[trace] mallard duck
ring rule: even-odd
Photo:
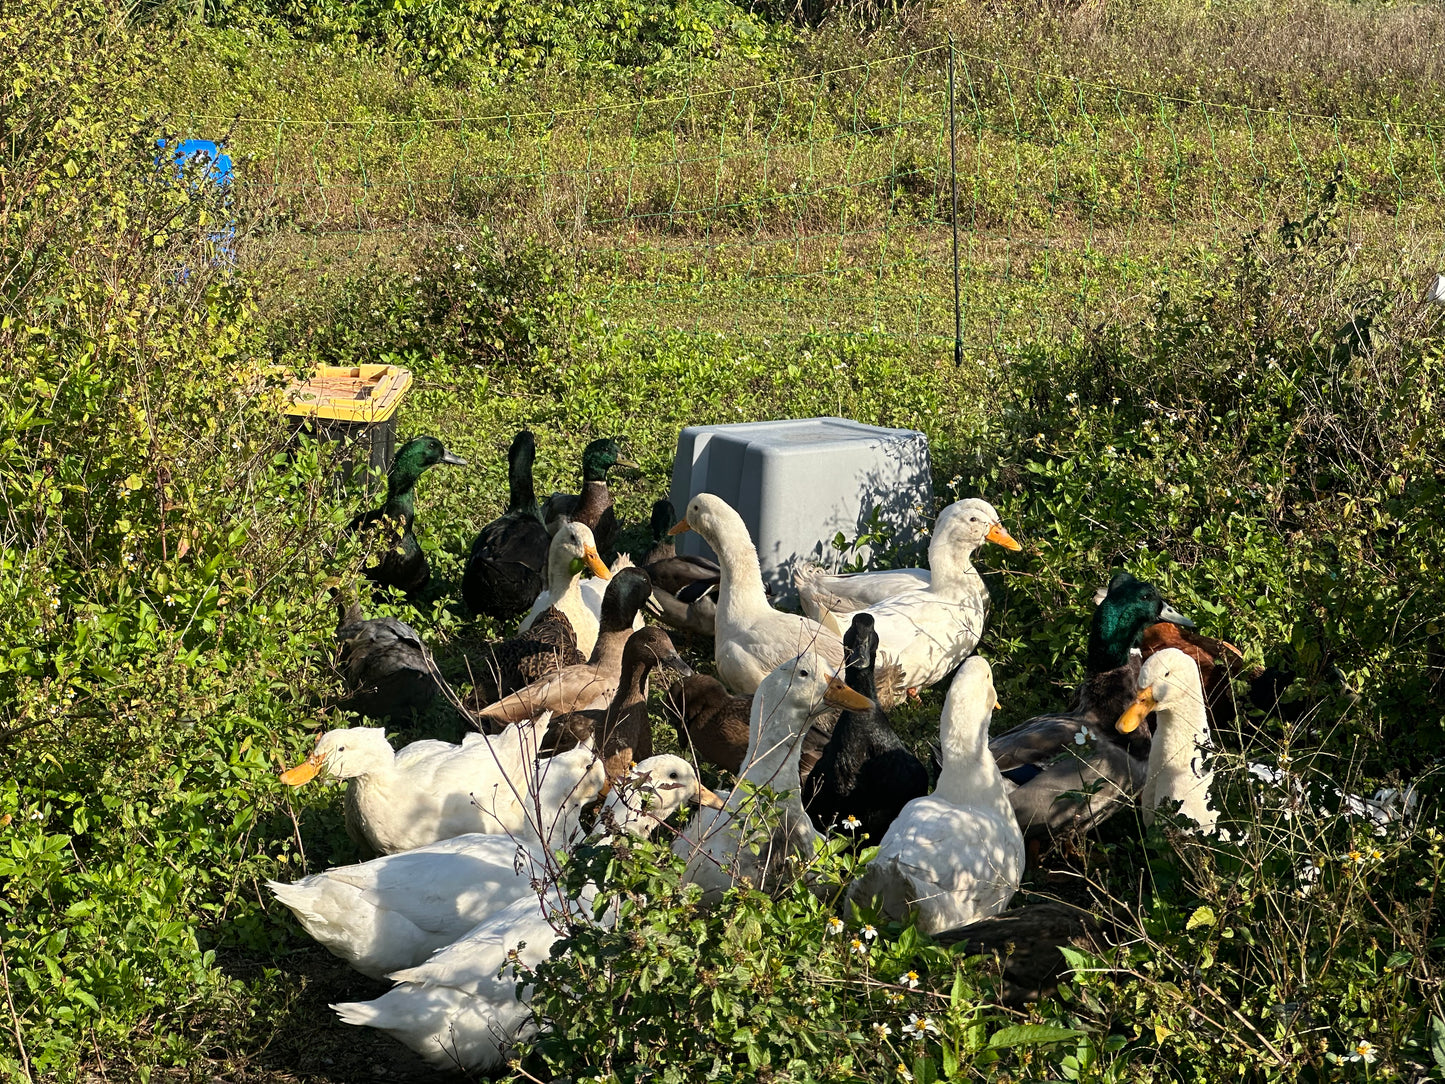
[[[439,1068],[487,1071],[504,1066],[508,1048],[529,1033],[534,1023],[525,994],[519,996],[518,970],[534,968],[550,957],[553,946],[570,924],[589,922],[596,888],[589,886],[577,901],[570,901],[553,884],[537,895],[515,901],[418,966],[390,975],[400,984],[377,1000],[331,1005],[345,1023],[382,1029]],[[663,820],[689,802],[716,807],[719,799],[700,784],[692,767],[676,756],[658,756],[640,763],[633,774],[636,783],[619,785],[611,791],[594,832],[623,832],[636,836],[649,836]],[[600,920],[605,923],[616,919],[610,910]]]
[[[509,639],[484,646],[473,669],[475,684],[472,701],[475,706],[490,704],[502,697],[543,679],[564,667],[583,664],[588,660],[578,649],[575,632],[568,617],[555,606],[549,608],[526,630]]]
[[[750,719],[754,696],[731,696],[720,682],[708,675],[694,675],[673,683],[663,699],[664,710],[676,730],[681,747],[690,751],[698,759],[736,775],[740,773],[750,742]],[[806,781],[831,737],[836,712],[830,711],[812,720],[804,736],[799,764],[800,780]]]
[[[504,619],[526,611],[542,591],[552,539],[542,521],[533,486],[535,443],[532,433],[524,430],[514,437],[508,455],[509,498],[505,513],[482,528],[471,546],[462,581],[462,597],[472,612]]]
[[[693,672],[679,656],[667,634],[659,628],[645,628],[631,633],[622,652],[619,688],[606,708],[554,715],[549,736],[558,742],[558,748],[577,741],[589,741],[603,759],[609,783],[617,781],[635,762],[652,757],[652,731],[648,708],[648,685],[652,671],[660,666],[688,676]]]
[[[352,727],[329,731],[318,738],[309,757],[279,777],[288,786],[300,786],[317,777],[350,781],[347,794],[348,820],[378,854],[391,854],[467,833],[505,833],[540,839],[552,821],[538,824],[526,796],[537,791],[537,754],[550,720],[510,727],[497,736],[468,735],[460,745],[431,740],[417,741],[394,752],[381,728]]]
[[[907,803],[928,793],[929,775],[924,765],[891,728],[886,713],[875,705],[871,710],[841,713],[815,767],[803,782],[803,803],[819,831],[847,832],[860,839],[878,842]],[[847,658],[846,680],[848,687],[871,701],[874,697],[874,668],[878,642],[871,614],[857,613],[844,639]]]
[[[1117,732],[1113,723],[1134,698],[1140,659],[1133,651],[1144,631],[1163,617],[1187,625],[1189,620],[1166,605],[1153,586],[1123,571],[1114,577],[1104,598],[1091,617],[1085,679],[1069,712],[1040,715],[990,740],[990,751],[1002,771],[1019,824],[1027,837],[1044,837],[1072,828],[1085,829],[1100,823],[1133,798],[1143,784],[1149,751],[1148,727],[1128,736]]]
[[[409,625],[395,618],[363,618],[359,604],[353,602],[345,608],[336,632],[346,692],[339,705],[342,709],[374,718],[402,717],[423,711],[432,703],[438,690],[430,653],[418,632]]]
[[[585,656],[590,655],[597,637],[599,617],[598,610],[589,606],[581,591],[580,580],[583,570],[588,570],[605,583],[613,574],[601,560],[590,529],[583,524],[569,523],[562,526],[551,539],[547,568],[547,586],[535,600],[530,611],[519,626],[519,632],[526,632],[541,615],[554,606],[566,615],[572,626],[578,650]]]
[[[700,812],[674,846],[675,852],[687,859],[684,878],[703,887],[703,901],[716,903],[729,888],[744,878],[763,891],[776,890],[790,854],[809,859],[820,839],[802,806],[799,761],[803,739],[811,720],[830,706],[857,711],[869,708],[873,702],[848,688],[816,652],[808,651],[782,663],[760,683],[753,701],[750,723],[751,739],[738,784],[729,795],[722,809],[714,813]]]
[[[637,466],[622,456],[619,442],[612,438],[601,438],[591,442],[585,447],[582,457],[583,488],[580,494],[555,492],[543,503],[542,516],[549,530],[555,532],[564,519],[583,524],[593,532],[598,549],[602,552],[610,552],[617,528],[616,514],[607,481],[608,474],[614,466]]]
[[[1153,823],[1156,809],[1166,802],[1180,802],[1180,814],[1198,824],[1206,833],[1214,833],[1218,814],[1209,804],[1209,791],[1213,774],[1205,761],[1212,747],[1199,669],[1193,660],[1180,649],[1167,648],[1143,661],[1138,677],[1139,694],[1116,722],[1117,731],[1126,734],[1136,731],[1151,712],[1157,717],[1156,730],[1150,747],[1146,776],[1139,793],[1144,824]]]
[[[943,680],[976,646],[982,634],[989,607],[988,590],[972,562],[972,555],[989,540],[1013,551],[1021,548],[999,521],[999,515],[988,502],[973,498],[950,505],[938,518],[929,552],[934,563],[928,588],[898,595],[865,608],[874,618],[881,653],[900,670],[903,684],[913,692]],[[841,633],[838,615],[824,614],[823,625]]]
[[[413,849],[311,875],[291,884],[268,881],[268,886],[314,939],[362,973],[375,978],[422,963],[434,951],[457,940],[484,919],[519,898],[536,899],[531,878],[545,875],[548,853],[569,846],[578,834],[580,809],[600,795],[606,781],[602,766],[591,748],[578,748],[547,761],[539,768],[537,797],[544,812],[556,810],[556,822],[547,829],[543,848],[501,834],[467,834]]]
[[[825,614],[843,615],[878,605],[897,596],[930,589],[934,573],[928,569],[909,568],[842,574],[834,574],[815,564],[803,563],[795,569],[793,579],[803,613],[822,622]],[[936,519],[929,546],[929,562],[933,570],[943,569],[948,579],[978,579],[969,561],[977,546],[965,551],[958,550],[944,528],[947,521],[957,516],[960,506],[971,502],[963,501],[948,505]],[[986,536],[988,540],[1013,548],[1018,547],[1000,525],[998,536]],[[973,501],[989,513],[998,521],[998,516],[985,501]],[[973,585],[975,591],[983,590],[981,581]]]
[[[586,664],[565,667],[487,706],[477,713],[478,723],[493,726],[531,719],[546,711],[560,713],[607,707],[620,686],[623,653],[637,614],[650,595],[651,589],[645,571],[628,567],[613,577],[603,601],[600,630]]]
[[[415,594],[425,588],[430,576],[429,564],[414,534],[415,505],[414,488],[422,473],[435,464],[466,466],[468,461],[450,453],[439,439],[431,436],[418,436],[406,442],[399,451],[388,473],[386,500],[381,507],[359,515],[352,520],[349,530],[374,538],[373,549],[381,549],[380,557],[365,569],[365,576],[378,586],[396,588],[408,594]]]
[[[757,554],[743,519],[722,498],[706,493],[695,496],[688,504],[685,518],[671,529],[672,535],[694,529],[719,556],[720,579],[716,621],[715,655],[718,677],[734,693],[753,693],[767,675],[805,650],[816,652],[835,670],[843,666],[843,646],[840,636],[808,618],[776,611],[768,603]]]
[[[912,800],[892,823],[880,842],[878,854],[849,889],[849,897],[864,906],[874,902],[889,917],[900,920],[914,910],[919,930],[931,934],[1002,912],[1019,887],[1025,865],[1024,841],[998,769],[988,750],[988,726],[997,701],[990,666],[984,658],[973,656],[958,670],[945,699],[941,721],[942,771],[932,795]]]

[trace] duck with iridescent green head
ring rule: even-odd
[[[1000,769],[1016,816],[1026,837],[1040,837],[1095,826],[1134,799],[1145,782],[1152,733],[1147,723],[1127,735],[1113,725],[1135,700],[1142,658],[1136,650],[1146,629],[1162,620],[1192,628],[1192,622],[1166,604],[1155,587],[1126,572],[1116,574],[1091,618],[1085,679],[1070,711],[1040,715],[990,740],[989,748]]]
[[[622,456],[620,443],[615,438],[601,438],[586,445],[582,457],[583,488],[580,494],[555,492],[542,504],[542,518],[549,532],[555,535],[564,517],[591,529],[599,553],[610,553],[617,529],[617,519],[607,480],[609,472],[616,466],[637,467],[634,463]]]
[[[415,594],[424,588],[430,578],[430,567],[414,533],[415,507],[414,489],[419,478],[429,468],[438,464],[465,466],[468,461],[449,452],[437,437],[420,435],[406,442],[398,452],[388,474],[386,499],[381,507],[358,515],[350,522],[349,531],[361,533],[375,559],[363,572],[377,586],[394,587],[408,594]]]

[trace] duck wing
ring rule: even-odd
[[[462,586],[463,599],[474,612],[498,618],[510,617],[526,611],[542,591],[550,542],[550,536],[540,520],[528,513],[514,513],[499,518],[483,528],[474,541],[464,571]]]

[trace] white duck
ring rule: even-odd
[[[751,707],[749,744],[737,786],[730,792],[721,811],[699,813],[674,844],[674,852],[688,860],[684,879],[702,885],[704,902],[715,902],[742,877],[767,892],[775,887],[789,855],[810,857],[820,838],[802,805],[799,763],[804,737],[812,720],[830,706],[858,712],[873,707],[871,700],[848,688],[817,653],[809,651],[782,663],[758,687]],[[769,788],[778,800],[766,800],[759,788]]]
[[[1141,667],[1138,683],[1141,693],[1115,724],[1120,733],[1132,733],[1151,712],[1156,713],[1157,721],[1150,749],[1146,776],[1140,795],[1144,824],[1153,823],[1156,809],[1166,802],[1180,802],[1180,813],[1210,834],[1215,832],[1218,813],[1209,806],[1209,791],[1213,774],[1205,762],[1212,746],[1198,665],[1180,649],[1168,648],[1148,657]]]
[[[888,916],[901,920],[911,910],[916,911],[918,929],[933,934],[1002,912],[1019,886],[1026,860],[1023,837],[996,764],[988,750],[988,728],[997,699],[988,662],[976,655],[961,666],[945,699],[941,721],[942,768],[934,794],[909,802],[885,833],[877,856],[849,888],[849,897],[860,904],[876,903]]]
[[[527,796],[537,793],[537,752],[551,722],[548,714],[536,722],[511,725],[495,736],[468,735],[459,746],[432,740],[414,742],[394,752],[381,728],[344,728],[321,734],[307,759],[281,775],[281,782],[298,787],[318,776],[350,782],[347,795],[347,825],[380,854],[392,854],[468,833],[512,834],[539,841],[556,818],[556,810],[543,810],[543,821],[538,824],[535,805]],[[577,770],[578,782],[587,769]]]
[[[989,540],[1014,551],[1022,548],[1001,524],[996,510],[986,501],[972,497],[949,506],[938,518],[930,547],[931,579],[927,589],[909,591],[858,610],[873,615],[880,646],[880,656],[900,671],[903,684],[913,692],[940,682],[975,649],[983,631],[989,608],[989,593],[972,561],[973,554]],[[843,628],[837,615],[825,612],[822,624],[841,635]]]
[[[703,492],[689,501],[683,519],[668,532],[673,535],[694,529],[718,555],[720,578],[715,620],[715,660],[719,679],[736,695],[754,693],[767,675],[802,652],[817,652],[832,671],[843,667],[844,651],[840,633],[824,628],[812,619],[775,610],[768,603],[756,550],[742,517],[721,498]]]
[[[553,536],[549,549],[544,588],[519,626],[519,631],[526,631],[548,608],[555,606],[569,619],[576,637],[578,651],[585,657],[590,656],[598,634],[602,591],[597,591],[594,606],[589,595],[582,594],[581,577],[584,570],[590,570],[604,588],[611,574],[598,553],[591,530],[585,525],[568,521]]]
[[[804,614],[822,622],[826,613],[847,614],[876,605],[896,596],[929,589],[932,583],[932,571],[921,568],[907,568],[836,574],[817,564],[805,563],[795,569],[793,579]],[[955,502],[944,509],[937,517],[929,546],[929,563],[931,568],[952,574],[959,561],[958,553],[946,540],[941,528],[964,502]],[[1005,545],[1001,538],[990,538]],[[971,550],[964,558],[971,557]]]
[[[578,833],[581,808],[602,794],[607,774],[591,748],[580,747],[540,763],[536,798],[544,811],[556,810],[556,820],[544,834],[547,849],[500,834],[468,834],[365,862],[331,869],[288,884],[268,880],[267,885],[314,939],[362,973],[374,978],[422,963],[436,950],[452,943],[490,915],[519,899],[536,900],[532,881],[549,873],[549,852],[569,847]]]
[[[345,1023],[381,1028],[438,1067],[487,1071],[504,1065],[505,1049],[529,1033],[534,1021],[526,1001],[517,994],[518,981],[512,965],[530,970],[549,958],[553,944],[570,923],[587,921],[595,888],[571,902],[552,884],[540,898],[535,894],[513,902],[421,965],[391,975],[400,985],[374,1001],[331,1005]],[[595,832],[619,831],[645,837],[688,801],[717,804],[718,798],[701,785],[692,766],[674,755],[647,758],[634,771],[632,785],[622,781],[609,795]]]

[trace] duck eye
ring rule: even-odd
[[[337,750],[339,752],[344,752],[346,747],[343,745],[344,746],[339,746]]]

